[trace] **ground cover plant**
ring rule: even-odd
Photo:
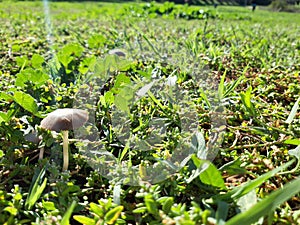
[[[250,8],[223,6],[218,8],[154,3],[49,3],[50,14],[41,2],[0,2],[1,45],[0,70],[0,224],[254,224],[298,224],[300,219],[299,202],[300,181],[297,177],[299,173],[300,142],[299,119],[300,14],[278,13],[258,10],[253,13]],[[69,166],[67,171],[62,171],[62,134],[41,129],[40,123],[45,116],[59,108],[80,108],[89,112],[89,119],[83,127],[69,132]],[[39,153],[43,149],[44,157],[39,160]]]

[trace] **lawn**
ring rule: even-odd
[[[300,180],[296,179],[299,174],[300,146],[300,120],[299,116],[300,88],[300,14],[268,11],[258,7],[253,13],[249,7],[229,6],[194,6],[150,3],[60,2],[11,2],[5,1],[0,3],[0,224],[185,224],[300,224]],[[60,126],[70,124],[68,142],[64,131],[50,131],[42,120],[53,111],[63,108],[82,109],[88,117],[81,124],[74,114],[63,116],[64,110],[56,114],[61,117]],[[69,165],[63,170],[65,159]]]

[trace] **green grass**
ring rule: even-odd
[[[215,9],[211,6],[176,6],[172,4],[102,3],[50,3],[51,34],[48,40],[42,2],[0,2],[0,224],[102,224],[241,224],[250,224],[263,218],[259,224],[299,224],[299,172],[298,167],[300,139],[299,121],[300,14],[270,12],[259,8],[254,13],[247,7],[219,6]],[[90,119],[84,127],[71,132],[69,170],[62,173],[62,135],[43,130],[39,126],[42,118],[56,109],[69,107],[83,108],[89,111]],[[28,141],[28,135],[35,131],[43,139],[39,144]],[[120,49],[127,54],[124,58],[108,54],[111,49]],[[44,159],[38,160],[39,150],[44,148]]]

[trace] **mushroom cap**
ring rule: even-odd
[[[80,127],[87,122],[88,118],[89,118],[88,113],[87,111],[80,109],[64,108],[62,109],[58,109],[48,114],[41,122],[41,126],[42,128],[54,131],[59,132],[63,130],[71,130],[76,129]]]
[[[34,131],[34,132],[29,133],[24,136],[24,139],[29,142],[31,142],[35,144],[37,144],[42,140],[41,136],[38,136],[38,133]]]
[[[123,51],[119,49],[113,49],[109,51],[109,54],[114,55],[116,55],[120,57],[125,57],[126,55],[127,54]]]

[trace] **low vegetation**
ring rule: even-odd
[[[300,180],[296,178],[299,173],[300,142],[299,95],[300,46],[299,33],[300,15],[258,10],[252,13],[251,8],[223,6],[195,6],[149,3],[49,3],[49,15],[46,3],[36,2],[0,2],[0,78],[0,224],[18,224],[229,224],[298,224],[300,219],[299,202]],[[89,119],[82,127],[69,132],[69,170],[63,171],[62,134],[42,129],[40,123],[46,115],[60,108],[79,108],[89,112]],[[38,159],[41,148],[44,152],[44,158]]]

